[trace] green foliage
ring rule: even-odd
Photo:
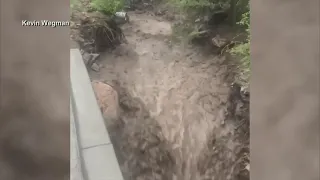
[[[247,11],[249,12],[244,12],[246,13],[242,14],[242,18],[239,22],[238,24],[244,26],[249,34],[250,22],[250,11]]]
[[[248,1],[250,0],[227,0],[229,1],[223,0],[169,0],[169,2],[173,5],[174,5],[179,9],[188,13],[185,13],[190,16],[200,15],[208,15],[212,14],[212,12],[223,10],[228,10],[226,9],[230,8],[231,4],[235,1],[236,9],[236,13],[235,11],[237,17],[244,13],[248,11]]]
[[[76,0],[70,0],[70,7],[71,9],[75,8],[78,4],[79,2]]]
[[[239,75],[237,81],[244,85],[248,85],[250,76],[250,61],[251,63],[250,56],[250,10],[242,15],[242,19],[240,20],[238,24],[242,26],[246,29],[247,34],[247,38],[246,42],[243,43],[238,45],[231,49],[230,53],[235,56],[240,57],[239,70]]]
[[[91,4],[92,8],[96,10],[109,15],[113,14],[118,11],[122,9],[124,5],[124,1],[122,0],[92,0]]]
[[[185,9],[191,8],[195,8],[212,7],[213,9],[213,5],[210,1],[206,0],[201,0],[197,1],[193,0],[173,0],[172,2],[179,7]]]
[[[229,4],[222,0],[169,0],[171,3],[180,9],[186,12],[187,12],[188,15],[200,14],[204,14],[214,10],[217,10],[224,9],[226,5],[229,6],[227,5]]]

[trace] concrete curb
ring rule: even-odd
[[[71,105],[72,107],[71,112],[74,118],[75,136],[77,136],[78,144],[79,157],[82,169],[81,168],[82,174],[84,180],[123,180],[123,177],[107,130],[102,115],[98,106],[92,86],[89,78],[88,73],[79,50],[77,49],[70,49],[70,67],[71,89]]]
[[[81,164],[82,159],[80,154],[81,154],[79,147],[78,139],[77,134],[75,123],[73,110],[72,106],[73,106],[71,102],[70,105],[70,173],[70,180],[84,180],[83,175],[82,168],[82,162]]]

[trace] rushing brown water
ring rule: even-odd
[[[168,45],[169,39],[172,33],[171,23],[146,14],[137,14],[131,13],[130,18],[131,22],[123,27],[124,31],[129,43],[118,48],[113,53],[102,56],[99,63],[102,67],[99,72],[90,72],[92,79],[106,82],[112,84],[118,82],[121,112],[119,123],[115,126],[109,127],[110,132],[114,132],[113,140],[118,149],[123,171],[127,179],[178,180],[212,179],[219,180],[232,180],[236,163],[236,153],[240,146],[233,136],[234,132],[233,124],[225,122],[226,106],[229,91],[229,87],[223,80],[227,66],[221,64],[225,59],[212,56],[204,56],[196,49],[180,45]]]

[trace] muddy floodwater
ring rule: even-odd
[[[212,55],[204,55],[194,48],[186,45],[170,44],[170,37],[172,33],[172,23],[147,14],[129,13],[130,22],[122,27],[129,44],[124,44],[113,51],[102,55],[98,62],[101,67],[99,72],[90,72],[91,79],[105,82],[117,86],[119,93],[121,111],[119,119],[108,127],[110,131],[125,178],[137,180],[233,180],[237,169],[237,154],[242,145],[234,138],[235,125],[226,120],[229,85],[223,80],[228,66],[223,64],[225,58]]]

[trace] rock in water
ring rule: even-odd
[[[117,12],[115,13],[113,18],[118,25],[121,25],[129,22],[129,17],[127,13],[122,11],[121,12]]]
[[[92,84],[92,86],[94,90],[98,104],[100,108],[104,118],[105,118],[107,125],[112,125],[119,117],[119,100],[117,91],[111,86],[105,83],[97,81],[93,81]]]
[[[91,69],[95,71],[95,72],[99,72],[100,71],[100,67],[97,63],[93,63],[91,67]]]

